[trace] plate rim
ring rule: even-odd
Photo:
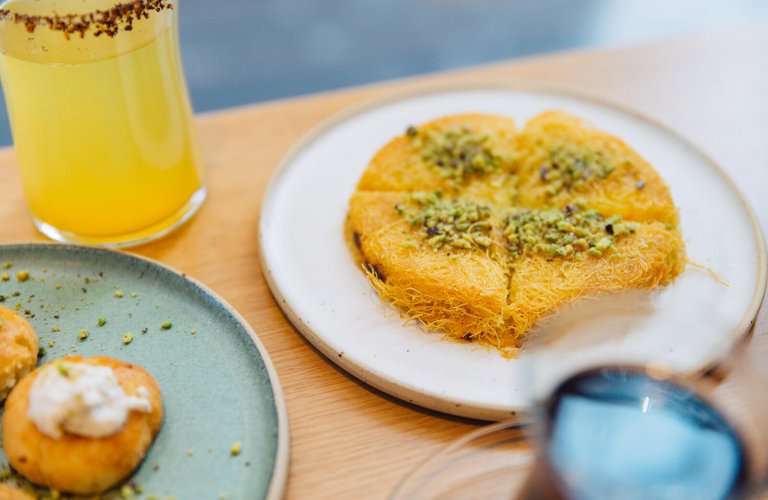
[[[306,323],[283,295],[266,258],[265,229],[265,209],[274,197],[275,187],[293,162],[305,149],[335,127],[366,112],[405,100],[450,92],[469,91],[509,91],[546,93],[573,98],[615,110],[651,125],[669,135],[696,154],[718,174],[736,196],[748,218],[756,241],[757,269],[757,285],[746,313],[732,332],[734,338],[728,351],[718,358],[699,365],[692,373],[705,373],[716,370],[728,363],[728,354],[741,346],[749,336],[766,294],[768,275],[768,251],[760,222],[749,202],[728,173],[710,154],[680,132],[646,113],[575,86],[532,79],[487,77],[472,82],[412,83],[405,89],[395,89],[382,96],[365,99],[336,111],[309,130],[292,145],[275,166],[266,186],[260,207],[257,231],[260,264],[266,281],[275,301],[293,326],[317,349],[329,360],[357,379],[402,401],[447,414],[483,420],[499,421],[516,415],[525,408],[510,408],[497,405],[476,405],[462,401],[449,401],[436,394],[427,393],[351,362],[337,349],[319,335]]]
[[[255,331],[240,313],[220,295],[202,282],[182,271],[154,259],[128,251],[72,244],[27,242],[0,244],[0,252],[7,250],[22,250],[26,248],[45,249],[56,251],[63,249],[117,255],[121,258],[134,259],[152,265],[169,272],[190,283],[200,291],[208,295],[231,316],[245,330],[261,357],[267,372],[277,416],[277,446],[275,456],[275,461],[265,499],[270,500],[277,500],[283,498],[288,478],[290,451],[290,434],[286,403],[277,372],[269,354]]]

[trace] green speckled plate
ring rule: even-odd
[[[145,498],[154,492],[159,498],[232,499],[281,498],[288,470],[288,425],[282,393],[273,365],[255,333],[236,311],[206,287],[153,261],[123,253],[75,246],[26,244],[0,246],[0,262],[12,262],[9,281],[0,281],[0,295],[6,296],[3,305],[20,308],[35,328],[45,351],[40,363],[73,353],[85,356],[104,355],[132,362],[145,368],[157,379],[163,394],[165,418],[161,432],[139,469],[129,480],[140,486]],[[242,442],[242,451],[237,457],[229,454],[233,442]],[[30,272],[28,281],[18,282],[15,274],[22,270]],[[123,338],[130,331],[133,341],[124,345]],[[77,337],[82,329],[89,333],[84,341]],[[0,450],[0,468],[8,462]],[[173,325],[166,330],[160,326],[168,321]],[[98,326],[99,317],[107,320],[103,326]]]

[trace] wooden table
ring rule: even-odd
[[[435,82],[475,82],[487,79],[525,79],[564,84],[636,108],[681,132],[708,152],[729,172],[747,196],[765,227],[768,220],[768,24],[763,23],[640,47],[567,53],[509,62],[444,74],[244,107],[200,116],[198,121],[211,193],[199,214],[183,228],[166,239],[132,250],[184,271],[212,287],[241,312],[259,334],[276,365],[286,397],[292,435],[291,467],[287,493],[290,498],[384,498],[416,466],[454,439],[476,427],[478,423],[440,415],[401,403],[346,375],[309,345],[282,315],[264,281],[258,260],[257,223],[264,189],[277,162],[302,135],[337,111],[373,98]],[[12,150],[0,151],[0,218],[3,222],[0,242],[45,241],[27,218]],[[756,329],[758,341],[768,333],[768,319],[764,307]],[[766,348],[765,342],[753,342],[753,348]]]

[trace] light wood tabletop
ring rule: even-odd
[[[274,361],[286,398],[291,434],[291,461],[287,492],[289,498],[384,498],[416,467],[451,441],[477,427],[478,423],[438,414],[401,403],[350,377],[322,356],[286,320],[271,295],[260,269],[257,230],[260,205],[268,180],[282,157],[305,133],[337,112],[366,101],[433,83],[469,83],[521,79],[561,84],[634,108],[675,129],[706,151],[730,174],[751,203],[765,230],[768,216],[768,25],[763,23],[637,47],[573,52],[508,62],[454,72],[255,105],[198,116],[198,126],[208,175],[209,197],[199,213],[181,229],[159,241],[130,250],[174,267],[206,283],[234,306],[255,329]],[[0,214],[2,243],[45,241],[35,230],[25,209],[13,150],[0,151]],[[768,331],[764,307],[753,336],[760,341]]]

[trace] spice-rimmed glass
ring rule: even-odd
[[[206,194],[192,120],[192,113],[179,56],[177,0],[138,0],[127,3],[105,0],[8,0],[0,3],[0,71],[25,195],[33,220],[40,231],[55,240],[103,246],[126,246],[145,242],[167,233],[188,219],[202,203]]]

